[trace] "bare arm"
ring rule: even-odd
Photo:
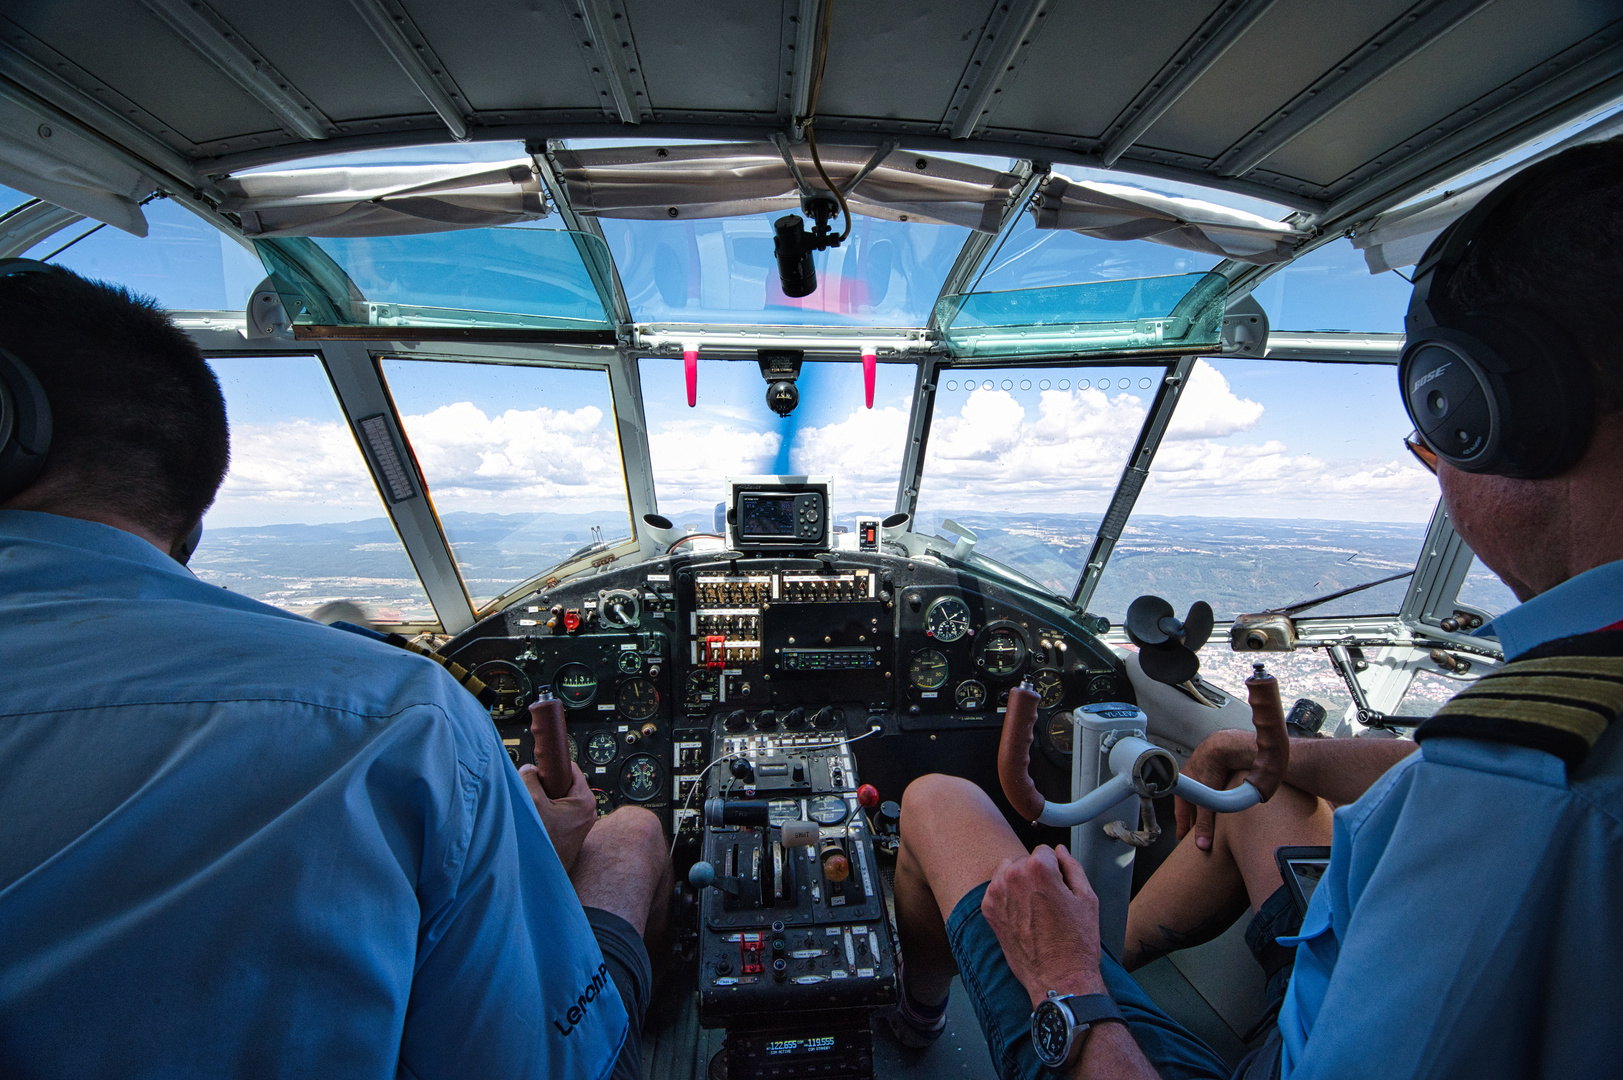
[[[1030,996],[1034,1008],[1051,989],[1068,995],[1108,993],[1099,969],[1098,901],[1081,867],[1062,846],[1054,850],[1041,845],[1028,857],[1006,861],[991,879],[981,909],[997,936],[1011,970]],[[1158,1073],[1145,1057],[1125,1024],[1103,1023],[1090,1028],[1082,1054],[1069,1075],[1075,1080],[1158,1080]]]
[[[1355,801],[1389,769],[1416,749],[1416,744],[1406,739],[1292,739],[1284,783],[1340,806]],[[1214,788],[1225,788],[1251,768],[1256,751],[1254,733],[1243,730],[1221,730],[1205,738],[1183,768],[1183,773]],[[1176,805],[1179,839],[1193,828],[1198,848],[1209,851],[1215,816],[1211,810],[1199,809],[1179,798]]]

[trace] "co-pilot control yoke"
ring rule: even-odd
[[[1288,765],[1289,745],[1277,681],[1258,664],[1247,685],[1258,747],[1251,771],[1237,787],[1219,791],[1182,774],[1172,753],[1148,741],[1148,718],[1137,706],[1124,703],[1089,704],[1073,713],[1075,726],[1071,803],[1048,802],[1029,777],[1030,751],[1040,697],[1028,684],[1011,690],[999,751],[999,778],[1007,799],[1018,814],[1033,823],[1071,828],[1071,852],[1085,870],[1099,900],[1101,940],[1118,955],[1123,947],[1135,849],[1154,840],[1152,800],[1170,794],[1220,813],[1240,812],[1268,799],[1276,791]]]

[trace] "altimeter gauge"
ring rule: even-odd
[[[937,599],[926,610],[924,623],[927,634],[939,641],[949,643],[961,640],[971,629],[971,613],[967,604],[955,595]]]
[[[923,649],[914,654],[909,664],[909,673],[911,684],[918,689],[928,691],[938,690],[948,680],[949,666],[947,658],[937,649]]]
[[[657,713],[659,705],[659,695],[655,684],[647,678],[634,678],[622,683],[616,695],[616,706],[621,715],[628,720],[639,722],[651,718]]]

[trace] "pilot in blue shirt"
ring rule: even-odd
[[[199,581],[180,560],[227,467],[227,423],[217,384],[194,345],[153,305],[56,269],[0,263],[0,376],[26,424],[0,445],[0,1035],[0,1073],[32,1077],[577,1077],[636,1076],[648,965],[630,899],[653,897],[665,854],[658,820],[641,809],[597,818],[583,777],[563,800],[544,799],[535,776],[513,769],[484,708],[441,667],[419,655],[319,624]],[[610,897],[585,910],[566,864]],[[38,451],[32,416],[51,416],[48,454]]]
[[[107,525],[48,514],[0,510],[0,776],[0,820],[6,821],[0,875],[0,1058],[29,1075],[180,1077],[267,1073],[312,1076],[606,1076],[627,1033],[627,1013],[532,802],[478,702],[429,659],[300,618],[202,582],[148,542]]]

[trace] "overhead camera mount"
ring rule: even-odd
[[[808,233],[801,215],[789,214],[774,221],[774,253],[777,261],[782,291],[788,297],[805,297],[817,289],[817,278],[812,256],[814,252],[838,246],[845,237],[836,235],[828,223],[842,211],[833,197],[819,195],[802,199],[802,213],[815,221],[814,229]]]
[[[772,411],[785,418],[795,409],[800,399],[796,383],[801,370],[804,354],[801,350],[758,350],[758,361],[763,378],[767,381],[766,402]]]

